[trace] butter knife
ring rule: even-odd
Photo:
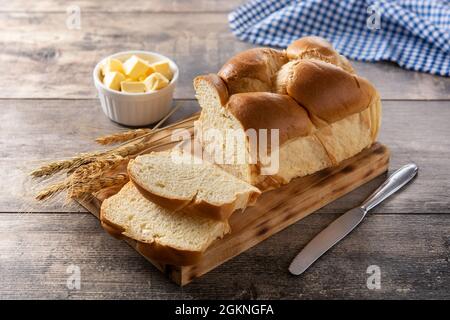
[[[307,244],[303,250],[294,258],[289,267],[289,272],[297,276],[301,274],[314,263],[317,259],[347,235],[360,223],[369,211],[388,197],[393,194],[405,185],[416,176],[418,169],[417,165],[411,163],[402,167],[389,176],[387,180],[378,188],[358,207],[351,209],[334,221]]]

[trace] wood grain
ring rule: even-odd
[[[217,71],[232,55],[253,46],[237,40],[229,30],[226,13],[182,13],[178,14],[137,12],[129,13],[90,12],[82,13],[82,24],[80,30],[69,30],[66,26],[67,13],[13,13],[0,13],[0,58],[13,72],[4,72],[0,80],[0,98],[75,98],[79,99],[94,98],[97,94],[92,82],[92,71],[96,63],[104,57],[115,52],[134,49],[155,51],[173,58],[180,67],[180,77],[175,97],[185,99],[194,99],[192,80],[196,75]],[[354,63],[359,74],[371,80],[379,90],[383,99],[450,99],[450,79],[417,72],[406,71],[390,63]]]
[[[145,12],[174,12],[178,13],[195,12],[228,12],[239,5],[244,1],[238,0],[180,0],[155,0],[147,1],[125,0],[118,1],[110,0],[95,1],[83,0],[79,0],[73,3],[62,0],[50,0],[32,1],[16,0],[3,3],[0,8],[0,12],[17,12],[30,13],[35,12],[58,13],[65,12],[70,5],[75,5],[79,6],[82,12],[134,13]]]
[[[59,203],[51,203],[44,205],[34,202],[32,184],[26,179],[26,173],[44,162],[60,158],[69,157],[78,152],[86,152],[100,147],[93,142],[95,137],[108,133],[116,132],[120,128],[105,117],[100,108],[98,100],[0,100],[0,178],[9,188],[0,194],[0,212],[86,212],[79,205],[63,206]],[[379,141],[389,146],[392,155],[391,169],[395,169],[408,162],[416,162],[421,169],[414,183],[375,210],[388,213],[450,213],[450,173],[448,160],[450,156],[450,128],[448,124],[450,113],[448,102],[410,101],[383,101],[383,120]],[[350,202],[355,205],[371,193],[383,179],[379,178],[326,207],[327,212],[343,212]],[[197,101],[179,101],[183,107],[167,123],[184,118],[198,110]]]
[[[334,299],[338,298],[383,299],[449,299],[449,240],[450,215],[369,215],[361,225],[337,246],[332,249],[302,276],[296,277],[290,275],[287,270],[290,261],[307,242],[339,215],[324,212],[311,215],[216,269],[182,289],[171,283],[158,271],[122,241],[115,240],[103,231],[94,217],[90,215],[44,214],[0,214],[0,295],[2,299],[32,298],[39,299],[212,299]],[[368,290],[366,286],[367,277],[366,270],[369,265],[378,265],[381,269],[381,290]],[[66,268],[70,265],[78,265],[81,271],[81,290],[69,290],[66,286],[67,277]]]

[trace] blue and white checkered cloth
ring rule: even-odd
[[[450,76],[450,0],[251,0],[230,13],[229,21],[232,31],[239,39],[261,45],[280,47],[285,47],[291,42],[303,36],[314,35],[323,37],[330,41],[340,53],[355,60],[370,61],[386,60],[395,62],[407,69],[445,76]]]

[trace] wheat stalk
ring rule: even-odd
[[[96,157],[107,155],[111,153],[115,154],[115,149],[108,151],[100,151],[88,153],[84,153],[76,156],[71,159],[55,161],[44,165],[31,172],[30,175],[36,178],[52,175],[63,170],[73,170],[82,165],[96,160]],[[146,148],[147,145],[140,144],[132,146],[135,141],[140,137],[144,138],[163,129],[155,130],[158,127],[177,110],[180,108],[181,104],[179,104],[168,114],[152,129],[148,129],[150,131],[140,136],[134,138],[117,147],[120,149],[116,153],[125,157],[130,152],[138,152],[138,147]],[[184,122],[184,120],[179,123],[175,123],[174,126]],[[167,129],[173,126],[173,125],[163,128]],[[140,130],[147,131],[147,129],[137,129]],[[124,133],[119,133],[118,137]],[[106,141],[107,136],[103,137]],[[123,146],[127,145],[127,147]]]
[[[174,113],[180,108],[181,104],[178,104],[162,119],[151,129],[144,128],[133,130],[128,131],[105,136],[97,138],[95,141],[100,144],[105,145],[110,144],[127,141],[153,132],[157,129]]]
[[[133,143],[127,143],[118,147],[118,148],[112,150],[111,155],[118,157],[124,157],[133,156],[137,154],[142,154],[142,151],[151,148],[153,149],[159,147],[173,143],[180,142],[178,141],[170,141],[161,145],[156,143],[169,138],[172,134],[172,132],[168,132],[167,134],[162,136],[157,139],[153,140],[149,140],[146,138],[142,138],[139,142]],[[191,127],[185,127],[188,128],[193,128]]]
[[[69,198],[79,198],[111,186],[120,186],[126,183],[129,179],[126,173],[121,173],[111,176],[112,170],[134,158],[139,155],[144,154],[156,149],[168,146],[181,141],[174,141],[168,140],[172,133],[172,129],[181,128],[192,129],[193,125],[191,124],[187,126],[186,123],[198,118],[197,114],[161,129],[157,129],[166,119],[161,120],[153,129],[139,129],[117,134],[116,136],[127,136],[128,140],[109,150],[103,151],[98,151],[80,154],[70,159],[56,161],[45,165],[29,173],[34,177],[40,177],[49,176],[65,170],[69,176],[61,182],[48,186],[36,195],[36,200],[45,200],[58,193],[67,190]],[[152,135],[163,130],[167,130],[167,133],[162,135],[156,139],[151,139]],[[180,106],[177,106],[174,111],[166,116],[167,119]]]
[[[147,149],[152,142],[146,143],[142,141],[147,141],[150,135],[160,131],[178,127],[187,122],[191,121],[198,116],[195,115],[184,120],[161,129],[150,132],[126,142],[109,151],[103,151],[81,154],[71,159],[55,161],[42,166],[39,168],[31,172],[31,176],[36,177],[50,176],[63,170],[69,170],[69,174],[79,167],[94,161],[98,158],[103,156],[118,155],[124,157],[131,155],[145,149]],[[164,138],[168,138],[168,135],[163,137]],[[185,128],[191,128],[191,126]],[[161,140],[159,139],[154,141]]]
[[[97,160],[86,165],[80,167],[74,171],[70,177],[63,181],[49,186],[38,193],[36,197],[37,200],[44,200],[64,190],[69,190],[69,197],[71,198],[79,196],[86,193],[99,191],[103,188],[115,185],[114,184],[114,180],[117,184],[121,184],[123,181],[127,182],[122,178],[127,174],[120,174],[113,178],[103,176],[108,174],[108,171],[116,168],[130,159],[128,158],[117,157],[116,159],[105,159]],[[177,142],[176,140],[168,142],[154,145],[136,154],[139,155],[145,152],[149,152],[154,149],[169,145]]]
[[[127,141],[141,136],[147,133],[151,132],[152,129],[135,129],[137,130],[132,130],[124,132],[100,137],[95,140],[98,143],[104,145],[113,144],[115,143]]]
[[[96,157],[101,156],[105,152],[93,152],[91,153],[81,154],[70,159],[54,161],[55,162],[48,163],[32,171],[30,175],[34,177],[40,177],[49,176],[59,172],[63,170],[69,170],[94,161]]]
[[[70,182],[69,180],[65,180],[65,181],[52,185],[44,189],[37,194],[35,198],[40,201],[45,200],[58,193],[70,187]]]
[[[124,142],[115,148],[119,148],[125,145],[128,145],[134,143],[132,142],[144,141],[148,141],[148,140],[151,136],[164,130],[167,130],[177,128],[175,129],[183,128],[188,129],[193,127],[193,125],[186,126],[182,126],[186,123],[198,118],[198,113],[197,113],[192,116],[183,120],[164,127],[159,129],[149,129],[150,131],[149,132],[137,137],[133,138],[130,140]]]
[[[158,148],[170,145],[183,141],[185,141],[181,139],[179,140],[171,141],[164,143],[149,147],[149,148],[141,150],[140,152],[135,155],[137,156],[149,153],[149,152],[154,150]]]

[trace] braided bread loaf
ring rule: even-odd
[[[253,49],[240,53],[228,61],[218,73],[200,76],[193,81],[202,111],[200,116],[201,140],[205,151],[219,151],[227,157],[226,164],[218,163],[227,173],[208,163],[192,163],[188,165],[175,163],[169,157],[169,153],[157,152],[140,156],[128,163],[128,170],[132,184],[127,184],[118,194],[103,202],[101,210],[102,225],[113,235],[137,240],[137,249],[146,256],[171,264],[188,265],[199,261],[201,254],[216,238],[220,238],[230,230],[227,220],[233,211],[252,205],[261,192],[257,188],[268,190],[289,182],[293,178],[310,174],[327,167],[333,166],[356,154],[374,142],[380,125],[381,107],[379,95],[369,82],[355,74],[349,62],[335,51],[329,43],[318,37],[306,37],[294,42],[284,51],[262,48]],[[264,172],[264,161],[258,153],[256,161],[250,161],[251,151],[263,144],[260,135],[256,140],[243,136],[232,153],[227,154],[228,141],[206,139],[210,130],[222,132],[232,129],[243,132],[252,129],[278,129],[279,145],[268,144],[268,150],[272,155],[277,150],[279,162],[278,171],[269,175]],[[244,162],[235,161],[238,154],[244,154]]]
[[[265,48],[251,49],[238,54],[229,60],[217,74],[198,76],[194,81],[196,96],[202,109],[200,118],[201,130],[205,138],[209,129],[224,131],[230,129],[246,130],[251,129],[279,129],[279,169],[277,173],[268,175],[261,174],[262,160],[242,163],[232,160],[218,165],[243,180],[264,190],[270,189],[287,183],[293,178],[310,174],[325,168],[333,166],[367,148],[376,140],[381,120],[381,103],[378,93],[371,83],[355,74],[352,67],[346,58],[338,54],[326,40],[316,37],[305,37],[294,42],[284,51]],[[226,146],[225,142],[202,140],[205,150],[223,150]],[[235,152],[229,157],[234,157],[236,152],[244,152],[249,159],[250,150],[257,147],[248,138],[242,147],[237,146]]]

